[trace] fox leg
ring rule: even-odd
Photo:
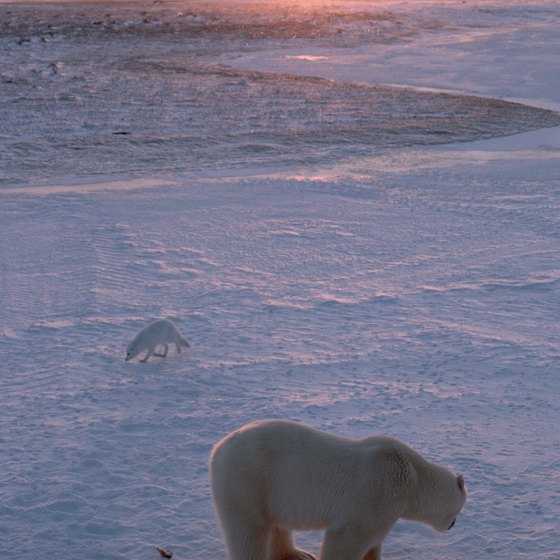
[[[140,362],[144,363],[148,361],[148,360],[152,355],[154,351],[154,348],[150,348],[144,358],[140,360]]]
[[[162,353],[155,353],[154,351],[154,355],[159,357],[164,358],[167,356],[169,347],[167,343],[162,343],[162,345],[164,348],[164,352]]]

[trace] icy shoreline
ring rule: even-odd
[[[4,5],[2,77],[0,81],[0,119],[11,133],[0,138],[0,155],[3,161],[1,186],[39,184],[107,176],[144,178],[148,174],[187,174],[198,178],[217,170],[250,172],[255,169],[276,170],[343,164],[406,147],[438,145],[503,136],[560,124],[560,113],[482,96],[431,89],[425,86],[383,85],[390,69],[400,64],[406,77],[418,60],[403,60],[398,49],[406,49],[411,38],[423,44],[425,34],[436,35],[444,51],[455,46],[442,40],[452,27],[454,34],[472,34],[473,24],[468,16],[451,24],[423,13],[413,16],[370,7],[343,11],[335,5],[325,12],[272,12],[266,17],[252,5],[249,16],[239,9],[230,14],[224,6],[196,11],[182,7],[107,3],[100,6],[85,4],[26,6]],[[384,73],[379,75],[378,61],[390,46],[397,55],[385,54]],[[366,45],[357,46],[353,33],[357,33]],[[309,56],[310,49],[330,56]],[[286,44],[300,46],[286,52]],[[429,67],[421,73],[431,79]],[[492,21],[477,24],[485,29]]]

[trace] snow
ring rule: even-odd
[[[263,5],[210,3],[0,4],[0,64],[0,310],[0,450],[0,547],[21,558],[156,559],[161,546],[181,560],[226,556],[209,494],[207,464],[210,447],[232,429],[258,418],[289,418],[353,438],[382,433],[401,438],[429,458],[465,475],[470,498],[452,531],[440,535],[421,525],[400,521],[384,543],[385,559],[427,555],[433,559],[560,560],[560,437],[559,433],[560,313],[560,121],[559,46],[560,3],[541,1],[385,1],[377,3],[354,2]],[[144,364],[124,361],[126,345],[151,319],[171,318],[193,347]],[[317,553],[321,534],[301,533],[297,542]]]

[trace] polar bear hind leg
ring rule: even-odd
[[[316,560],[314,556],[302,550],[297,549],[294,544],[293,538],[291,532],[279,527],[274,527],[272,532],[270,556],[269,560]]]
[[[229,560],[266,560],[270,544],[271,536],[271,528],[258,523],[246,520],[242,521],[238,518],[235,523],[231,523],[222,518],[222,527],[228,551],[228,556]]]

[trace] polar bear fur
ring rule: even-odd
[[[153,322],[146,326],[128,345],[125,361],[129,361],[137,356],[143,351],[147,351],[146,356],[139,361],[145,362],[153,355],[160,357],[166,357],[168,352],[168,344],[175,343],[177,352],[181,354],[181,346],[190,347],[189,342],[182,336],[173,322],[167,319],[161,319]],[[157,345],[163,346],[164,350],[163,354],[155,353]]]
[[[425,522],[440,532],[451,528],[466,499],[466,491],[463,478],[438,465],[431,463],[407,445],[393,438],[380,436],[357,440],[331,435],[294,422],[279,420],[264,420],[249,424],[231,433],[214,446],[210,460],[211,487],[215,505],[225,539],[230,560],[314,560],[314,556],[295,547],[291,531],[326,529],[320,553],[320,560],[380,560],[382,541],[399,518]]]

